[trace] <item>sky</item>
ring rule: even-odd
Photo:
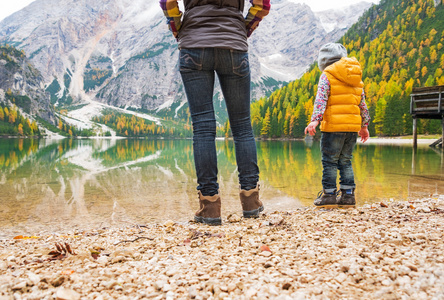
[[[35,0],[0,0],[0,21],[17,11],[25,7],[29,4]]]
[[[349,5],[363,1],[361,0],[342,0],[338,1],[326,0],[291,0],[294,2],[305,3],[311,7],[315,11],[324,10],[326,9],[337,8]],[[0,6],[0,21],[17,11],[23,8],[35,0],[0,0],[1,5]],[[380,0],[364,0],[369,2],[378,3]]]
[[[328,0],[289,0],[298,3],[304,3],[311,7],[313,11],[320,11],[330,9],[340,8],[346,6],[347,6],[358,3],[363,1],[368,2],[375,3],[379,3],[380,0],[342,0],[338,1]],[[272,2],[273,4],[273,0],[271,0]]]

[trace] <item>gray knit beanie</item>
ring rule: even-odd
[[[345,47],[341,44],[337,43],[327,43],[320,48],[318,58],[318,64],[320,71],[324,71],[325,68],[334,63],[338,61],[343,57],[347,57],[347,51]]]

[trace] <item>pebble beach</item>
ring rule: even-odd
[[[259,219],[246,219],[234,214],[225,217],[222,226],[208,226],[191,222],[178,223],[168,219],[163,224],[131,225],[126,227],[71,231],[39,236],[18,236],[0,241],[0,300],[13,299],[395,299],[444,299],[444,195],[433,195],[428,198],[404,201],[369,204],[352,209],[335,209],[327,210],[306,207],[287,212],[266,211]]]

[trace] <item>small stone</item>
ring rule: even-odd
[[[170,284],[166,283],[165,283],[162,288],[163,292],[166,292],[171,291],[172,288]]]
[[[64,287],[57,289],[56,298],[58,300],[79,300],[80,298],[80,294],[73,290],[66,288],[62,288]]]
[[[29,279],[33,285],[37,285],[40,281],[41,280],[39,276],[33,273],[29,273],[28,276]]]
[[[121,256],[117,256],[117,257],[112,258],[111,262],[112,264],[116,263],[120,263],[125,261],[126,260],[125,257]]]
[[[27,282],[23,281],[17,284],[12,287],[12,290],[22,290],[26,289],[27,284],[25,283]]]
[[[372,263],[377,263],[379,260],[379,258],[375,257],[377,256],[371,255],[368,257],[370,259]]]
[[[227,287],[227,291],[230,293],[234,291],[234,289],[235,291],[237,287],[235,283],[231,282],[232,283],[229,283]]]
[[[111,280],[111,281],[104,283],[104,287],[107,289],[111,289],[115,287],[117,284],[118,286],[118,282],[115,280]]]
[[[175,225],[175,222],[171,220],[169,220],[164,223],[164,227],[171,227]]]
[[[284,218],[280,215],[276,214],[269,216],[269,221],[270,225],[280,225],[284,223]]]
[[[109,260],[110,259],[106,256],[102,256],[98,257],[98,258],[96,262],[99,264],[104,265],[108,264]]]
[[[53,280],[51,281],[51,285],[55,287],[59,287],[60,286],[64,283],[65,279],[65,277],[63,276],[59,276],[57,277]]]
[[[431,211],[431,209],[429,207],[425,206],[421,207],[416,208],[416,211],[420,213],[430,213]]]
[[[251,288],[247,290],[245,294],[245,297],[248,299],[250,299],[256,295],[258,291],[256,290],[258,289],[252,288]]]
[[[130,258],[128,257],[134,258],[134,252],[132,250],[128,249],[122,249],[114,252],[110,255],[111,258],[120,257],[121,257]]]
[[[155,289],[159,291],[163,289],[163,288],[166,283],[165,281],[156,281],[154,284]]]
[[[166,300],[172,300],[176,299],[175,294],[173,291],[168,291],[166,294]]]
[[[285,290],[289,290],[290,289],[292,285],[289,283],[285,283],[282,288]]]
[[[195,299],[197,296],[197,291],[195,286],[191,286],[188,290],[188,295],[190,299]]]
[[[305,294],[305,293],[301,291],[298,291],[296,292],[292,294],[291,293],[291,298],[294,300],[305,300],[310,298]]]
[[[347,275],[345,273],[341,273],[337,276],[335,277],[337,278],[335,278],[338,283],[341,284],[347,280]]]
[[[404,261],[404,266],[408,267],[409,269],[415,272],[419,271],[418,270],[418,269],[415,265],[410,262],[406,261],[405,263]]]
[[[15,271],[11,274],[15,277],[20,277],[24,274],[24,270],[23,269],[19,269]]]
[[[178,274],[178,273],[177,269],[173,268],[171,268],[167,270],[165,274],[169,277],[173,277],[174,275]]]
[[[236,214],[230,214],[227,219],[228,222],[231,223],[237,223],[241,221],[241,217]]]
[[[342,264],[340,268],[341,272],[348,272],[350,268],[351,267],[347,264]]]
[[[260,254],[262,256],[269,257],[273,254],[269,251],[262,251]]]
[[[412,270],[408,267],[404,265],[400,266],[398,272],[400,273],[398,274],[402,276],[404,275],[408,275],[411,271]]]
[[[263,251],[271,252],[270,248],[266,245],[262,245],[259,247],[260,251],[264,252]]]
[[[14,256],[8,256],[6,259],[7,261],[12,262],[16,262],[16,257]]]
[[[409,276],[401,276],[396,279],[397,283],[401,286],[410,286],[411,282],[411,280]]]
[[[392,281],[388,279],[386,279],[382,281],[381,284],[385,286],[387,286],[391,285]]]

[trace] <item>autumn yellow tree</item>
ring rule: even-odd
[[[23,125],[20,123],[18,126],[18,131],[19,135],[23,135]]]

